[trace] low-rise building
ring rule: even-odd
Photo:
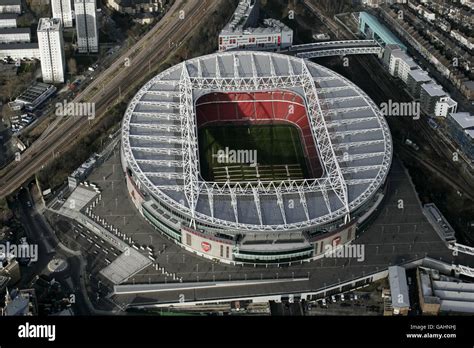
[[[460,32],[456,30],[451,30],[450,35],[456,40],[470,50],[473,50],[474,48],[474,38],[470,37],[466,37],[465,35]]]
[[[25,289],[23,290],[12,290],[11,293],[7,291],[5,298],[5,305],[3,309],[3,316],[38,316],[38,308],[36,294],[34,289]]]
[[[420,97],[421,88],[423,84],[432,82],[431,78],[426,71],[420,69],[416,69],[414,70],[410,70],[408,73],[407,82],[407,86],[408,90],[412,96],[416,99]]]
[[[474,99],[474,81],[472,80],[468,80],[470,81],[466,81],[461,84],[461,91],[466,98],[471,101],[473,101]]]
[[[434,116],[436,109],[436,105],[440,99],[447,96],[446,92],[435,82],[427,83],[421,86],[420,96],[420,100],[421,108],[427,115]]]
[[[407,85],[408,77],[410,71],[419,69],[419,67],[412,58],[408,56],[405,52],[400,49],[391,50],[391,54],[389,62],[389,72],[392,76],[400,78]]]
[[[8,261],[5,265],[0,265],[0,276],[9,277],[10,279],[10,284],[14,284],[20,280],[21,276],[20,266],[18,262],[14,259]]]
[[[35,82],[31,85],[22,93],[15,99],[15,103],[16,103],[31,110],[35,109],[55,93],[56,89],[57,88],[51,85],[39,82]]]
[[[18,15],[14,13],[4,13],[0,14],[0,28],[16,28],[17,26],[17,17]]]
[[[148,13],[152,13],[159,12],[163,10],[163,6],[164,0],[107,0],[106,2],[107,6],[118,12],[132,14]]]
[[[219,51],[225,51],[235,49],[252,49],[256,48],[273,49],[286,48],[292,45],[293,39],[293,31],[279,20],[273,19],[264,19],[262,23],[259,23],[259,0],[241,0],[235,12],[231,21],[224,27],[219,36]]]
[[[0,43],[21,43],[30,42],[31,40],[30,28],[0,28]]]
[[[39,47],[38,43],[6,43],[4,44],[0,44],[0,58],[10,58],[15,60],[18,59],[40,59]]]
[[[417,282],[419,293],[419,299],[421,310],[424,315],[435,315],[452,313],[453,314],[470,314],[474,313],[474,283],[465,282],[460,279],[440,274],[438,270],[422,267],[417,268]]]
[[[20,14],[21,12],[21,0],[0,0],[0,13],[13,13]]]
[[[448,115],[447,119],[447,123],[449,131],[451,136],[460,147],[463,152],[473,160],[474,160],[474,116],[467,112],[460,112],[458,113],[453,113]]]
[[[408,315],[410,308],[410,302],[408,289],[408,285],[406,275],[406,271],[403,267],[397,266],[393,266],[388,268],[389,274],[389,280],[391,296],[391,307],[393,310],[393,315]]]
[[[435,116],[438,117],[447,117],[449,114],[458,112],[457,111],[457,109],[458,103],[448,96],[444,97],[441,97],[437,102],[435,106]]]

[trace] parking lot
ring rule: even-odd
[[[310,290],[320,289],[364,276],[385,269],[389,266],[428,256],[446,261],[455,261],[451,253],[424,216],[413,188],[399,162],[395,160],[389,179],[388,195],[378,216],[366,231],[359,236],[354,243],[363,245],[365,251],[363,261],[352,258],[325,257],[309,263],[300,262],[289,265],[256,265],[234,266],[209,261],[186,251],[154,229],[138,212],[129,199],[124,176],[121,169],[119,152],[116,148],[114,155],[90,175],[88,181],[97,185],[101,190],[101,201],[93,208],[94,213],[123,234],[125,240],[139,246],[144,255],[148,255],[148,248],[153,249],[156,262],[163,270],[157,269],[156,265],[151,265],[130,278],[127,283],[132,284],[187,282],[219,281],[304,278],[309,280],[300,283],[284,284],[278,285],[279,291]],[[112,260],[99,249],[95,247],[96,241],[90,242],[79,233],[74,232],[75,239],[90,244],[89,252],[97,251],[97,257]],[[267,286],[253,287],[251,292],[267,293],[275,290],[278,286]],[[194,296],[212,296],[213,290],[196,290]],[[124,302],[133,301],[134,296],[123,296]],[[163,271],[177,275],[176,280],[166,275]],[[160,298],[165,299],[169,292],[164,291],[160,293]],[[151,294],[146,301],[156,301],[156,297]],[[398,208],[401,200],[405,208]],[[177,296],[170,292],[172,299]],[[222,289],[219,294],[225,293]]]

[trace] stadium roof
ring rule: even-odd
[[[390,168],[392,156],[392,141],[386,121],[376,106],[364,92],[345,78],[326,68],[302,59],[271,53],[246,51],[213,54],[184,62],[165,71],[148,82],[131,101],[125,115],[122,130],[122,145],[123,157],[140,187],[165,204],[179,210],[191,219],[223,228],[237,228],[251,230],[289,230],[324,224],[341,219],[348,220],[350,213],[372,198],[384,182]],[[323,177],[303,180],[231,182],[207,182],[202,179],[199,168],[195,107],[194,102],[201,96],[215,92],[245,92],[287,90],[303,96],[311,128],[310,133],[317,145],[324,172]],[[294,209],[288,209],[290,201],[294,203]]]

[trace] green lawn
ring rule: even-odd
[[[205,180],[223,179],[218,174],[226,173],[225,166],[229,170],[238,172],[230,180],[240,180],[255,179],[256,172],[255,167],[248,163],[234,162],[226,157],[220,161],[217,156],[220,150],[227,149],[237,151],[242,150],[257,151],[252,153],[256,158],[261,179],[270,180],[286,179],[289,171],[291,178],[297,179],[306,177],[308,173],[301,140],[298,131],[294,126],[288,125],[220,125],[201,128],[199,132],[199,147],[201,174]],[[246,156],[250,156],[248,151]],[[289,166],[288,170],[285,166]]]

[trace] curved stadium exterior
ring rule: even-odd
[[[190,251],[211,259],[229,263],[280,263],[317,258],[324,255],[327,247],[350,243],[374,213],[384,197],[385,184],[392,158],[392,141],[386,121],[376,106],[365,93],[347,79],[324,67],[302,59],[271,53],[245,51],[213,54],[186,61],[163,72],[147,83],[132,100],[126,112],[122,127],[122,163],[132,201],[143,216],[159,231]],[[201,172],[198,130],[211,125],[230,127],[237,125],[257,126],[276,124],[289,125],[297,129],[308,170],[305,176],[292,177],[287,168],[287,177],[273,180],[257,175],[251,178],[231,179],[229,175],[205,180]]]

